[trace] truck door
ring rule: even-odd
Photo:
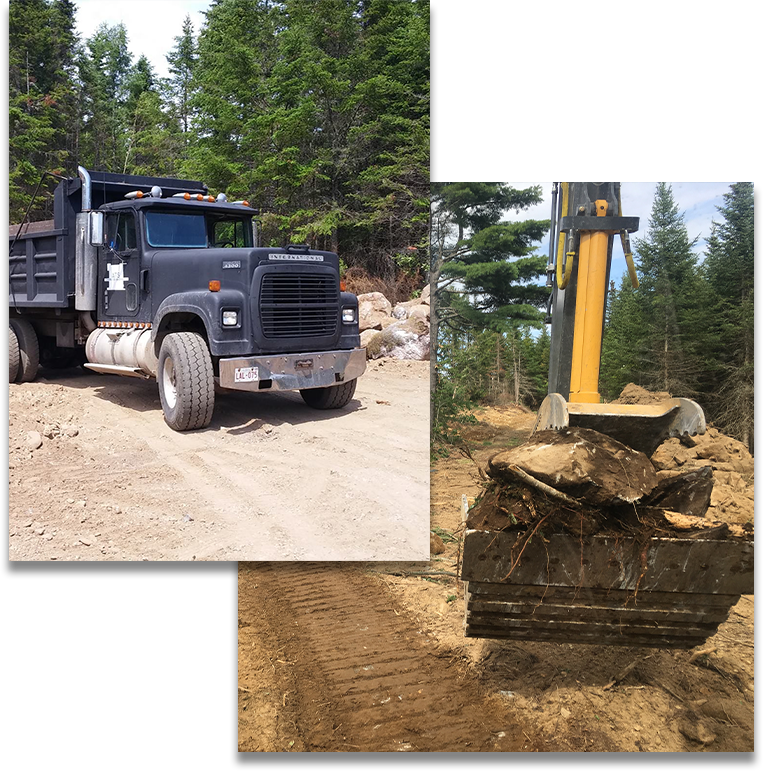
[[[137,316],[140,305],[140,253],[137,240],[135,216],[132,211],[110,212],[106,216],[106,244],[100,248],[100,286],[99,301],[102,318],[129,318]]]

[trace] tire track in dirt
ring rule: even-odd
[[[280,716],[299,738],[293,749],[312,751],[509,751],[532,749],[516,718],[499,699],[489,698],[456,656],[442,653],[396,605],[381,579],[350,565],[282,564],[241,563],[239,574],[239,627],[246,627],[260,642],[239,649],[239,684],[255,663],[246,661],[253,647],[259,646],[273,667],[273,675],[284,695]],[[265,728],[255,722],[240,726],[239,744],[242,750],[252,745],[253,734]]]

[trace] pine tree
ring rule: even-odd
[[[266,159],[288,163],[288,159],[280,156],[275,137],[277,126],[273,112],[273,95],[268,82],[277,59],[278,31],[283,23],[283,7],[268,0],[216,0],[206,13],[206,22],[198,37],[198,55],[191,81],[192,140],[186,169],[189,176],[204,179],[211,188],[225,191],[232,197],[247,197],[256,193],[256,204],[267,212],[273,209],[278,177],[275,168],[266,184],[261,185],[262,174],[260,168]]]
[[[546,287],[531,283],[545,272],[546,259],[535,255],[533,243],[540,240],[549,227],[549,221],[501,222],[501,215],[508,210],[521,211],[541,200],[539,187],[518,190],[501,183],[432,183],[432,220],[433,224],[431,278],[438,309],[439,321],[483,327],[503,328],[512,320],[539,325],[543,317],[539,309],[547,302],[548,292]]]
[[[704,265],[710,287],[714,336],[712,348],[712,360],[716,365],[711,389],[707,397],[712,416],[723,430],[744,442],[752,453],[754,440],[754,194],[752,183],[735,183],[724,197],[724,205],[717,208],[723,218],[721,222],[713,222]]]
[[[121,24],[111,27],[102,23],[93,36],[86,41],[86,48],[80,59],[79,68],[83,89],[83,125],[80,144],[83,165],[97,170],[120,171],[124,169],[128,143],[129,114],[126,107],[129,96],[129,86],[132,69],[125,26]]]
[[[175,46],[166,57],[169,67],[170,77],[168,83],[169,94],[174,106],[182,133],[187,144],[190,129],[191,115],[192,80],[198,55],[191,18],[188,14],[184,19],[181,35],[175,37]]]
[[[602,346],[602,350],[599,387],[603,398],[607,400],[614,400],[630,381],[640,385],[648,385],[644,378],[644,370],[642,362],[642,352],[648,348],[648,327],[645,319],[643,298],[633,289],[629,275],[623,275],[619,289],[611,282],[607,307],[607,315]]]
[[[513,399],[533,390],[522,367],[521,326],[541,326],[543,317],[540,308],[545,305],[548,295],[547,287],[532,283],[545,273],[546,258],[531,255],[534,241],[540,240],[549,227],[548,221],[501,222],[502,214],[509,209],[520,211],[541,200],[539,187],[517,190],[503,183],[432,183],[432,206],[431,279],[434,297],[431,314],[431,331],[435,344],[431,390],[442,392],[441,401],[446,401],[457,366],[452,366],[441,343],[441,337],[447,340],[450,330],[489,330],[504,337],[503,368],[509,368],[510,376],[504,375],[503,384],[512,383]],[[497,366],[494,371],[499,378],[501,368]],[[468,374],[475,376],[474,368]]]
[[[646,237],[634,240],[640,286],[635,295],[641,308],[644,329],[638,353],[643,386],[685,396],[697,394],[703,370],[704,329],[706,318],[706,300],[697,265],[698,257],[693,251],[698,238],[690,239],[683,219],[674,200],[670,184],[658,183]]]
[[[44,171],[62,173],[72,164],[70,157],[73,147],[67,132],[68,126],[75,121],[74,60],[76,41],[74,33],[74,9],[70,0],[12,0],[9,6],[9,154],[10,220],[21,220]],[[55,183],[52,179],[42,186],[42,193],[30,211],[31,219],[42,219],[52,215],[52,191]]]

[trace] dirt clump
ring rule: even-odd
[[[750,540],[752,528],[742,529],[737,522],[705,516],[711,501],[713,486],[713,468],[705,465],[678,470],[675,474],[659,478],[650,460],[643,454],[591,429],[573,428],[560,431],[539,431],[519,446],[499,452],[489,458],[486,467],[488,479],[484,492],[469,513],[466,523],[468,528],[482,530],[514,531],[531,535],[543,524],[544,532],[568,532],[580,537],[599,533],[636,535],[643,538],[667,535],[679,537],[701,532],[709,536],[708,525],[714,525],[712,536],[716,538],[736,537]]]
[[[532,477],[554,488],[594,504],[604,505],[616,502],[629,503],[640,499],[657,487],[657,477],[651,464],[646,456],[607,436],[591,429],[573,428],[560,431],[547,430],[537,432],[523,445],[497,454],[488,461],[488,474],[495,480],[516,479],[515,467],[520,468]]]

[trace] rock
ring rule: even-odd
[[[693,713],[690,713],[682,718],[678,726],[679,731],[688,739],[706,746],[712,743],[716,738],[716,734],[711,730],[706,722]]]
[[[431,291],[431,287],[429,283],[427,283],[422,290],[420,299],[421,299],[422,304],[430,305]]]
[[[426,334],[427,330],[426,326],[416,319],[408,319],[396,322],[370,339],[366,346],[368,358],[374,359],[387,355],[393,356],[392,352],[398,349],[405,351],[405,347],[416,343],[422,334]],[[397,358],[417,358],[413,355],[400,355],[400,350],[397,355],[393,355]]]
[[[408,311],[403,305],[397,304],[393,309],[391,314],[394,319],[401,320],[408,318]]]
[[[396,323],[400,320],[391,316],[389,317],[383,318],[381,322],[381,326],[382,330],[383,330]]]
[[[392,358],[407,360],[426,361],[430,360],[430,336],[427,334],[407,342],[391,350],[388,355]]]
[[[430,309],[428,305],[421,304],[413,306],[409,309],[408,314],[409,318],[415,318],[420,319],[423,321],[428,321],[430,317]]]
[[[63,431],[64,435],[70,438],[77,437],[79,432],[77,427],[71,426],[64,426]]]
[[[43,436],[51,439],[60,436],[61,432],[58,424],[55,423],[51,424],[46,424],[43,429]]]
[[[381,325],[382,319],[391,315],[392,309],[392,305],[382,293],[378,292],[372,292],[359,295],[358,298],[359,330],[362,332],[368,329],[381,329]]]
[[[86,538],[87,537],[83,537],[79,539],[79,543],[88,547],[92,545],[92,539]]]
[[[367,358],[372,358],[368,350],[371,342],[375,336],[379,335],[381,331],[374,329],[368,329],[360,333],[360,346],[367,349]]]
[[[436,555],[445,552],[445,546],[440,536],[430,531],[430,553]]]
[[[690,516],[703,517],[709,508],[714,484],[712,467],[706,466],[699,469],[659,480],[657,487],[643,503]]]
[[[44,528],[39,528],[35,530],[35,533],[40,536],[44,535],[45,531]]]
[[[41,434],[36,431],[27,432],[25,443],[27,448],[31,450],[35,450],[41,447],[43,443],[43,439]]]
[[[598,506],[639,501],[657,487],[658,479],[653,466],[645,455],[595,430],[578,427],[561,431],[546,430],[535,433],[524,445],[496,454],[488,462],[488,473],[492,478],[515,480],[515,475],[507,468],[514,464],[533,477],[575,498],[583,499]]]

